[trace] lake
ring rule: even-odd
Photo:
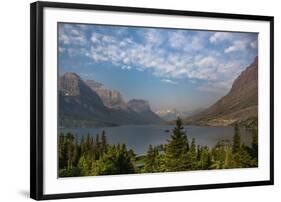
[[[104,130],[109,144],[125,143],[129,149],[133,149],[137,155],[146,154],[149,144],[156,145],[165,144],[171,133],[174,126],[170,125],[126,125],[124,126],[111,127],[91,128],[63,128],[58,130],[63,133],[70,132],[76,135],[80,140],[82,136],[86,136],[88,133],[94,137],[99,134]],[[230,140],[231,142],[234,132],[233,127],[219,127],[197,126],[189,126],[184,126],[190,143],[192,138],[196,138],[196,145],[199,145],[212,147],[220,140]],[[241,136],[241,140],[248,146],[251,142],[251,133],[244,129],[240,129]]]

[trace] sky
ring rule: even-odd
[[[254,59],[258,54],[258,33],[247,33],[177,29],[154,28],[84,24],[58,23],[58,67],[60,75],[66,72],[76,72],[83,80],[91,79],[101,83],[110,89],[118,90],[126,101],[134,98],[148,100],[153,110],[168,109],[176,109],[180,111],[189,111],[207,107],[229,91],[234,80]]]

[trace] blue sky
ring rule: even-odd
[[[193,110],[207,107],[229,91],[234,80],[254,59],[258,54],[258,34],[252,33],[218,32],[175,29],[145,28],[137,27],[94,25],[60,23],[58,37],[59,73],[74,72],[78,74],[84,79],[92,79],[102,83],[108,88],[120,91],[125,100],[136,98],[148,100],[154,110],[161,109],[174,108],[183,111]]]

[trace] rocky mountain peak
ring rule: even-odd
[[[136,112],[140,112],[151,111],[150,106],[148,101],[140,99],[134,99],[130,100],[127,104],[129,108]]]
[[[58,83],[59,89],[59,90],[65,94],[63,95],[70,96],[78,96],[80,94],[80,90],[79,86],[81,82],[81,80],[79,76],[76,73],[68,72],[60,76]]]
[[[122,97],[121,93],[120,92],[115,90],[111,90],[107,88],[102,84],[93,80],[87,80],[86,82],[89,87],[99,95],[103,102],[106,107],[117,109],[127,109],[127,106],[125,102]]]

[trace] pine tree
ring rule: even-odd
[[[113,145],[114,146],[108,146],[106,153],[100,157],[100,159],[96,161],[92,169],[91,174],[94,175],[106,175],[123,174],[127,174],[134,173],[135,171],[131,152],[127,150],[125,144],[120,145],[118,144],[117,146]]]
[[[96,152],[98,159],[101,155],[101,146],[100,137],[98,133],[96,136],[95,145]]]
[[[159,172],[160,166],[159,157],[159,153],[157,148],[153,148],[153,146],[151,145],[149,145],[149,148],[146,156],[144,170],[145,172],[149,172],[151,173],[155,172]]]
[[[80,153],[80,147],[78,143],[78,138],[76,134],[75,138],[75,142],[73,156],[73,163],[76,168],[77,165],[81,154]]]
[[[227,169],[231,168],[235,168],[235,163],[233,155],[231,149],[227,149],[224,162],[223,168]]]
[[[258,130],[256,129],[252,129],[252,145],[251,143],[252,151],[252,157],[257,160],[256,161],[258,160]]]
[[[212,164],[211,153],[209,151],[208,147],[204,147],[200,149],[200,154],[201,152],[200,158],[198,162],[198,169],[207,170],[205,169],[210,169],[210,168]]]
[[[74,137],[71,133],[67,133],[66,136],[67,156],[67,169],[71,169],[73,165],[74,148]]]
[[[59,147],[58,151],[59,159],[59,168],[62,169],[66,168],[67,166],[67,145],[66,138],[64,134],[65,133],[61,133],[59,136],[59,142],[58,149]]]
[[[87,176],[91,175],[91,163],[89,159],[86,157],[88,156],[82,155],[79,160],[77,168],[78,166],[80,173],[81,176]]]
[[[83,155],[87,153],[87,147],[86,140],[84,136],[82,136],[80,143],[80,149],[81,155]]]
[[[105,132],[103,129],[101,136],[101,153],[102,153],[106,152],[107,146],[107,142]]]
[[[254,167],[258,165],[255,165],[256,161],[252,159],[251,155],[250,155],[246,146],[242,145],[240,149],[234,154],[235,168],[243,168]]]
[[[188,169],[190,170],[194,170],[196,169],[197,161],[197,156],[196,149],[195,138],[192,138],[192,141],[188,152],[187,153]]]
[[[232,152],[235,153],[237,153],[239,150],[241,146],[241,137],[239,127],[237,123],[236,123],[234,127],[234,131],[233,142]]]
[[[226,151],[228,147],[229,149],[228,141],[223,140],[219,140],[215,146],[212,150],[213,159],[213,163],[212,168],[218,169],[222,169],[224,167],[226,156]]]
[[[181,119],[179,117],[176,122],[176,126],[173,130],[173,132],[168,141],[168,144],[166,145],[165,154],[165,167],[166,171],[179,171],[186,170],[187,166],[187,154],[186,156],[188,149],[188,142],[185,130],[184,130]]]

